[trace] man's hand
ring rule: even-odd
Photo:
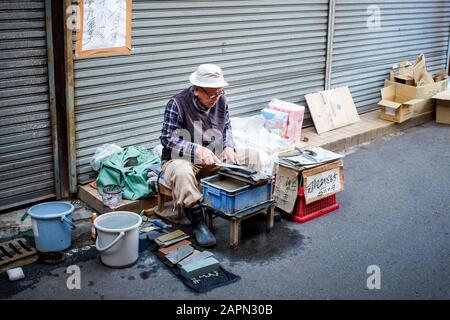
[[[211,165],[216,163],[220,163],[220,161],[218,157],[210,150],[207,148],[200,146],[199,145],[196,149],[195,153],[197,157],[201,160],[201,164],[204,165]]]
[[[237,164],[238,162],[237,156],[233,148],[229,147],[225,147],[227,148],[224,148],[220,156],[219,157],[222,161],[228,163]]]

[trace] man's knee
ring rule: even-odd
[[[171,183],[177,180],[182,179],[195,179],[195,175],[194,173],[192,164],[188,161],[179,159],[175,159],[166,164],[164,167],[165,180],[169,180],[167,182]]]

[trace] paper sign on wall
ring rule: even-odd
[[[318,93],[308,94],[305,97],[316,129],[319,134],[328,131],[360,121],[360,119],[348,87],[343,87],[330,90],[317,92]]]
[[[78,0],[80,11],[81,30],[77,30],[77,42],[75,56],[77,58],[98,57],[102,57],[121,54],[126,55],[131,54],[131,22],[132,0]]]

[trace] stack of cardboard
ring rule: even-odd
[[[268,104],[269,111],[270,110],[276,111],[287,114],[287,119],[286,123],[279,123],[278,127],[284,128],[282,127],[286,124],[285,133],[283,137],[291,141],[295,144],[299,144],[301,141],[301,131],[303,122],[305,107],[301,105],[299,105],[278,99],[274,98]]]
[[[434,103],[433,96],[447,88],[447,77],[444,70],[432,76],[427,70],[424,54],[422,52],[413,64],[408,61],[403,61],[398,65],[392,66],[390,74],[390,79],[385,79],[385,87],[381,91],[382,100],[379,103],[381,110],[380,118],[399,123],[406,121],[412,117],[431,112],[434,110]]]

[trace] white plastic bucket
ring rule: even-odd
[[[119,211],[104,214],[95,219],[94,224],[97,231],[96,249],[100,252],[100,258],[103,264],[112,267],[118,268],[131,266],[137,261],[139,252],[139,227],[142,222],[142,218],[136,213],[125,211]]]

